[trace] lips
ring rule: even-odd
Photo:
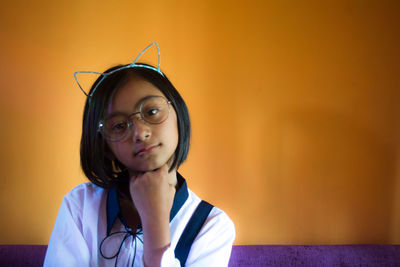
[[[141,156],[146,155],[151,153],[155,150],[159,148],[160,144],[156,144],[158,145],[153,145],[139,149],[138,151],[133,154],[136,156]]]

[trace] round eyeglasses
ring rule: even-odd
[[[170,110],[170,106],[171,102],[161,96],[150,96],[141,101],[139,107],[139,111],[133,113],[129,115],[119,114],[115,114],[108,117],[104,120],[101,120],[99,123],[98,129],[104,137],[106,139],[110,141],[123,141],[131,132],[132,134],[131,128],[135,125],[133,117],[138,114],[140,115],[140,119],[151,124],[159,124],[163,122],[168,118]]]

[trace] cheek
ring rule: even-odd
[[[173,121],[172,119],[169,126],[170,132],[169,130],[169,135],[168,137],[171,143],[171,145],[174,149],[174,152],[177,147],[179,139],[178,123],[177,120],[176,116],[174,113]]]
[[[112,144],[108,143],[108,145],[110,152],[112,155],[114,157],[121,161],[122,161],[124,156],[127,154],[129,154],[129,151],[124,147],[127,147],[122,144],[124,143],[117,142],[113,142]]]

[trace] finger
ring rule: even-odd
[[[153,174],[159,175],[163,177],[167,175],[168,173],[168,167],[165,165],[162,166],[156,170],[152,172],[155,173]]]
[[[162,172],[166,172],[164,173],[168,172],[168,168],[167,164],[164,164],[164,165],[159,168],[159,170]]]

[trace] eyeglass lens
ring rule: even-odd
[[[102,129],[104,136],[111,141],[115,141],[123,139],[127,134],[129,132],[129,128],[134,125],[134,121],[133,116],[139,113],[141,119],[151,124],[157,124],[161,123],[166,120],[169,114],[169,106],[168,102],[164,97],[158,96],[153,96],[143,100],[140,105],[139,112],[136,112],[130,115],[126,115],[120,114],[112,116],[106,119]]]

